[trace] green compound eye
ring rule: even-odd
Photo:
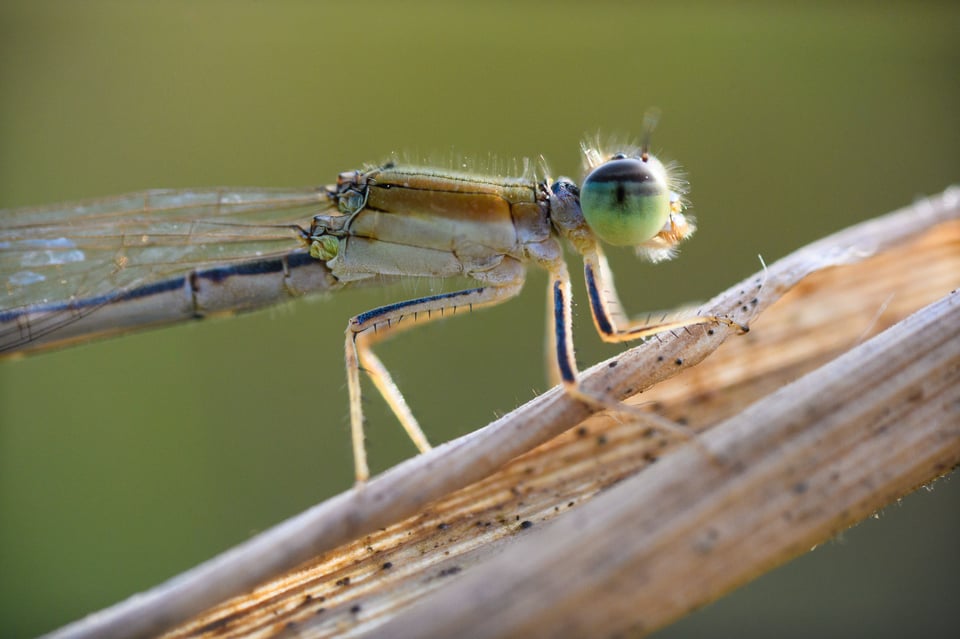
[[[637,245],[652,239],[667,223],[671,211],[670,192],[666,171],[661,163],[650,155],[647,160],[635,158],[619,158],[615,158],[597,167],[585,179],[580,191],[580,201],[583,214],[592,231],[605,242],[618,246]]]

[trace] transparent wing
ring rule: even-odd
[[[184,288],[188,274],[207,278],[206,290],[218,296],[211,305],[220,310],[242,310],[280,301],[290,294],[284,283],[257,274],[289,268],[295,255],[302,273],[305,262],[309,281],[297,279],[298,289],[327,290],[334,281],[323,264],[307,257],[303,236],[314,215],[334,208],[324,189],[220,189],[202,190],[158,190],[46,207],[0,211],[0,355],[22,350],[40,350],[196,316]],[[246,275],[223,282],[227,273]]]
[[[258,189],[156,190],[54,206],[0,211],[0,275],[4,287],[0,293],[0,306],[4,311],[112,294],[186,273],[196,269],[285,254],[305,245],[296,228],[309,228],[311,217],[332,207],[323,188],[298,190]]]

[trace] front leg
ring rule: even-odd
[[[674,329],[701,324],[724,324],[733,328],[742,333],[748,332],[749,328],[728,318],[713,316],[694,316],[667,318],[657,322],[651,322],[644,320],[631,320],[627,318],[614,285],[613,278],[605,256],[599,246],[595,244],[583,252],[585,281],[594,323],[598,333],[604,341],[616,343],[631,341]]]
[[[650,426],[683,439],[689,439],[693,436],[689,430],[657,415],[623,403],[618,398],[589,392],[581,386],[575,358],[572,331],[572,309],[569,274],[565,263],[559,258],[540,262],[549,272],[548,298],[549,314],[549,339],[552,379],[559,379],[567,393],[571,396],[594,408],[628,415]],[[624,341],[692,324],[715,322],[730,322],[722,318],[700,317],[616,330],[605,305],[600,307],[606,312],[599,321],[594,313],[595,322],[607,321],[611,327],[610,334],[619,337],[608,341]],[[592,308],[595,291],[590,291]],[[614,300],[618,307],[620,301]]]

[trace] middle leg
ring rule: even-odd
[[[575,360],[572,333],[572,317],[569,273],[563,260],[556,260],[546,265],[550,274],[549,287],[549,302],[552,333],[548,342],[552,347],[551,358],[555,370],[554,377],[558,377],[567,394],[594,408],[628,415],[659,430],[670,433],[682,439],[691,439],[693,434],[686,428],[660,416],[623,403],[617,398],[605,395],[598,395],[587,391],[581,385]],[[646,326],[634,338],[656,333],[674,328],[713,321],[713,318],[700,317],[693,321],[683,321],[675,323],[662,323],[655,326]]]

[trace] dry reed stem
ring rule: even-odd
[[[812,272],[813,276],[756,321],[749,335],[732,339],[705,363],[685,371],[718,348],[727,330],[693,328],[658,338],[588,370],[584,383],[626,398],[684,370],[683,375],[642,395],[658,413],[705,432],[698,447],[663,440],[650,428],[597,415],[554,389],[486,428],[395,467],[360,490],[342,494],[156,588],[59,631],[56,636],[150,636],[232,595],[238,595],[172,632],[170,636],[272,635],[286,630],[309,636],[372,632],[386,636],[445,636],[452,629],[471,636],[586,634],[658,627],[832,535],[898,496],[946,471],[960,459],[957,383],[957,296],[949,297],[876,340],[854,345],[960,284],[960,228],[960,194],[954,190],[842,232],[800,250],[706,304],[703,312],[729,314],[743,322],[767,307]],[[492,476],[507,461],[580,424],[579,428],[514,461]],[[847,354],[788,387],[782,385],[849,350]],[[871,476],[870,458],[887,462]],[[690,580],[689,562],[696,564],[698,578]]]

